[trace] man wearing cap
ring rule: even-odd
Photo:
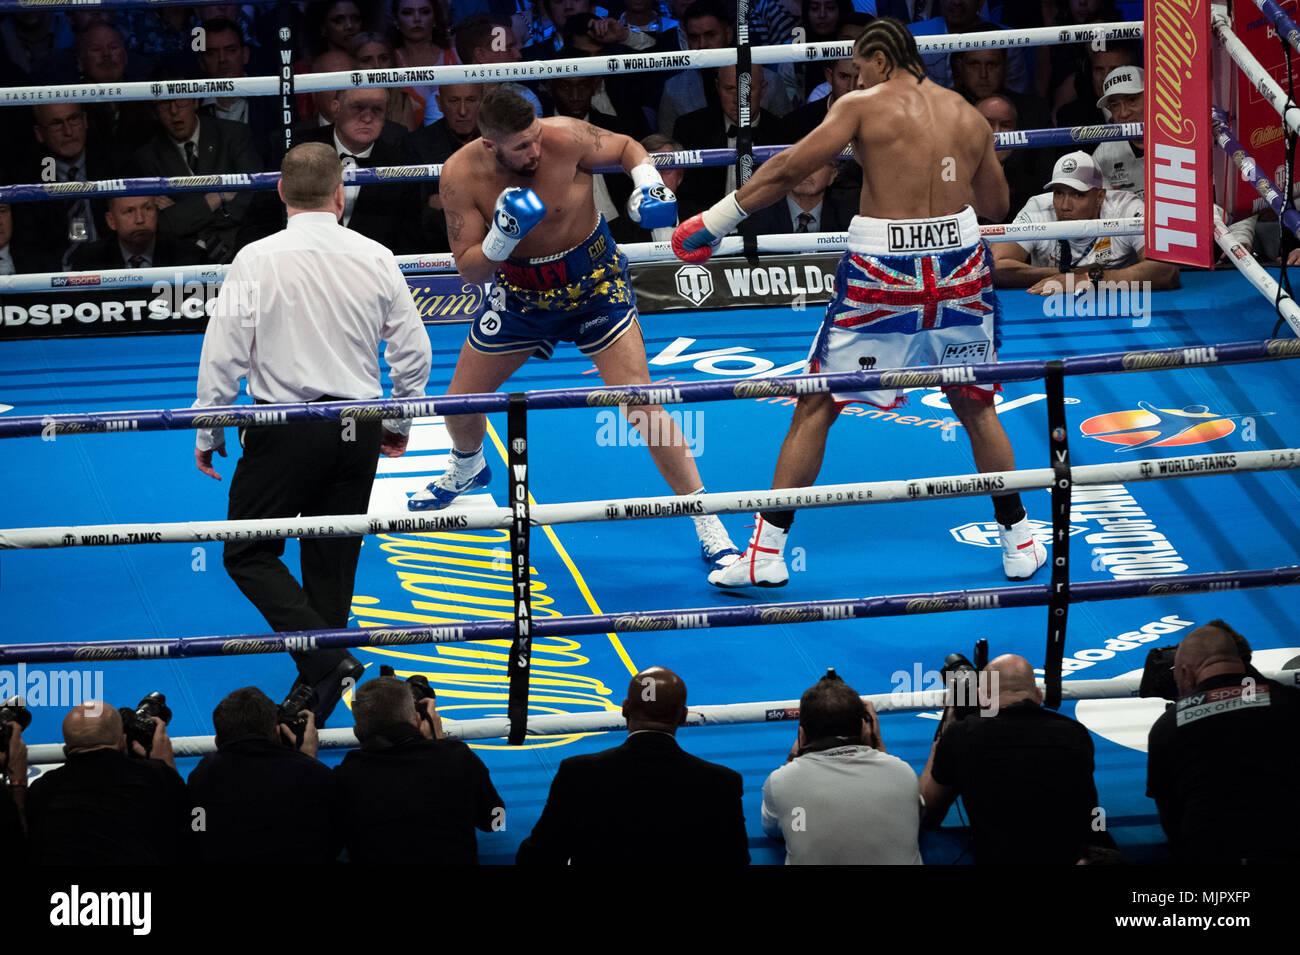
[[[1102,143],[1093,151],[1093,159],[1101,173],[1107,190],[1120,190],[1133,193],[1141,200],[1144,193],[1143,170],[1144,138],[1140,135],[1132,140]],[[1111,71],[1104,80],[1102,94],[1097,103],[1098,108],[1108,111],[1113,123],[1142,123],[1144,107],[1144,70],[1136,66],[1123,66]]]
[[[1146,260],[1142,234],[1091,237],[1066,240],[1046,239],[999,243],[994,246],[996,288],[1025,288],[1032,294],[1048,295],[1060,291],[1062,273],[1073,272],[1076,292],[1088,282],[1149,282],[1152,291],[1179,287],[1179,275],[1176,265]],[[1143,202],[1130,192],[1106,190],[1099,167],[1089,155],[1078,150],[1060,158],[1054,166],[1052,180],[1044,186],[1049,191],[1033,197],[1013,220],[1015,224],[1140,217],[1143,213]]]

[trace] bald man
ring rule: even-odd
[[[1188,634],[1176,650],[1173,675],[1181,698],[1154,723],[1149,734],[1147,795],[1154,800],[1177,862],[1219,863],[1300,863],[1300,846],[1291,832],[1300,803],[1300,762],[1295,755],[1300,739],[1300,691],[1260,676],[1240,657],[1241,638],[1228,623],[1216,619]]]
[[[926,805],[925,824],[937,828],[958,796],[962,796],[970,821],[974,859],[977,864],[1073,864],[1087,856],[1089,842],[1109,840],[1090,828],[1098,802],[1093,777],[1093,743],[1087,730],[1074,720],[1043,707],[1031,664],[1021,656],[1004,655],[992,660],[979,677],[981,715],[954,722],[952,706],[947,710],[920,781],[920,791]]]
[[[564,760],[556,772],[545,807],[530,836],[519,846],[518,864],[571,864],[643,866],[647,864],[748,864],[749,858],[742,803],[743,783],[738,773],[687,754],[674,740],[676,728],[686,722],[686,686],[679,676],[665,667],[651,667],[633,675],[622,710],[627,722],[628,738],[620,747]]]
[[[135,755],[130,757],[119,711],[101,701],[89,701],[72,710],[63,721],[65,764],[40,776],[32,783],[27,800],[27,816],[32,859],[39,864],[97,865],[153,865],[182,863],[189,857],[190,807],[185,785],[175,768],[171,744],[161,720],[156,726],[150,758],[145,759],[137,744],[133,744]]]

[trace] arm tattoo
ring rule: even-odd
[[[589,123],[584,123],[585,131],[587,135],[586,141],[590,143],[596,151],[600,151],[605,140],[613,137],[615,134],[595,126]]]
[[[459,242],[464,224],[464,215],[447,209],[446,214],[447,230],[449,239],[454,242]]]

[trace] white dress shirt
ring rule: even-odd
[[[804,210],[792,197],[786,196],[786,201],[791,220],[791,229],[792,233],[798,229],[799,215],[807,211],[812,217],[808,225],[807,232],[817,232],[822,231],[822,217],[824,202],[820,202],[812,210]]]
[[[369,158],[374,148],[373,143],[364,150],[354,153],[342,144],[335,131],[334,138],[335,151],[340,155],[344,168],[358,167],[353,159],[343,158],[344,153],[360,159]],[[356,201],[361,189],[361,185],[345,185],[345,205],[341,223],[347,228],[353,212]]]
[[[1108,269],[1122,268],[1135,264],[1144,251],[1144,235],[1139,234],[1070,239],[1071,268],[1080,268],[1096,264]],[[1143,202],[1130,192],[1107,190],[1097,218],[1104,219],[1141,217],[1143,213]],[[1049,192],[1032,197],[1014,219],[1014,223],[1045,223],[1057,221],[1053,201],[1053,194]],[[1059,241],[1052,239],[1037,240],[1021,239],[1016,242],[1029,253],[1031,266],[1040,267],[1058,267]]]
[[[0,249],[0,275],[9,275],[16,274],[16,268],[11,253],[9,244]]]
[[[304,212],[293,215],[283,231],[245,246],[236,256],[223,283],[204,338],[194,407],[232,404],[238,395],[240,377],[247,377],[249,395],[256,400],[277,403],[312,401],[326,395],[350,399],[373,399],[383,395],[377,351],[381,340],[386,342],[395,399],[423,396],[430,369],[430,343],[405,281],[387,247],[340,226],[331,212]],[[224,447],[224,431],[219,429],[198,429],[196,445],[200,451]],[[410,421],[387,420],[385,428],[405,435]]]

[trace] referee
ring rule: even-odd
[[[378,347],[385,340],[395,399],[424,396],[430,368],[430,343],[405,281],[389,249],[338,224],[346,203],[339,156],[327,144],[309,143],[292,148],[283,160],[278,190],[289,215],[285,230],[243,247],[232,262],[204,336],[194,407],[232,404],[239,393],[239,379],[246,376],[249,396],[260,404],[381,398]],[[411,420],[381,422],[344,419],[239,428],[243,453],[230,483],[229,520],[366,513],[379,454],[400,457],[406,449]],[[301,539],[301,586],[283,563],[284,540],[226,542],[223,563],[231,578],[277,632],[347,627],[362,537]],[[321,726],[347,687],[359,680],[364,667],[346,650],[293,651],[301,681],[314,686],[316,723]],[[197,431],[195,458],[199,471],[220,481],[212,462],[213,453],[226,456],[223,428]]]

